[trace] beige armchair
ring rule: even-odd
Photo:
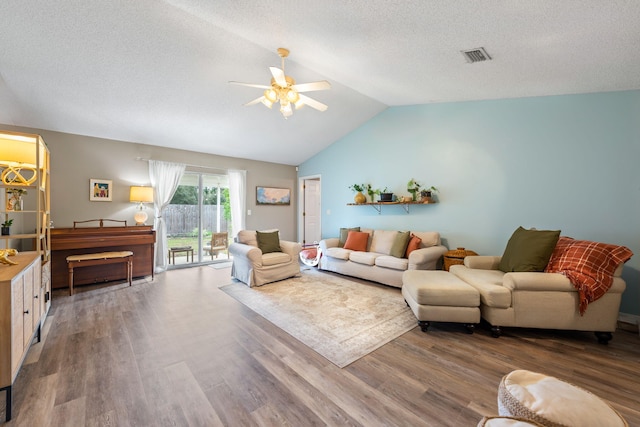
[[[265,253],[259,248],[257,232],[253,230],[241,230],[235,240],[229,247],[229,253],[233,259],[231,274],[232,277],[250,286],[261,286],[268,283],[292,277],[300,273],[299,254],[301,250],[301,243],[287,241],[278,239],[279,251]]]

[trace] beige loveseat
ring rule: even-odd
[[[568,330],[594,331],[600,343],[607,343],[616,329],[621,297],[626,285],[624,280],[620,277],[624,264],[620,264],[615,271],[612,287],[600,298],[590,304],[582,316],[579,311],[579,293],[567,277],[559,273],[533,272],[505,272],[498,270],[501,256],[466,256],[463,265],[450,266],[450,272],[478,290],[480,294],[481,303],[480,308],[482,317],[491,324],[493,336],[501,335],[501,327],[521,327]]]
[[[229,246],[228,251],[233,259],[231,274],[232,277],[252,287],[292,277],[300,273],[299,255],[301,248],[300,243],[276,239],[279,249],[265,254],[259,247],[257,232],[253,230],[241,230],[235,239],[236,241]],[[271,231],[266,233],[275,232],[277,236],[277,231]]]
[[[412,251],[408,257],[396,257],[389,254],[394,239],[398,232],[382,230],[363,229],[359,230],[369,234],[366,251],[356,251],[339,247],[340,238],[329,238],[321,240],[319,244],[322,255],[318,265],[319,269],[329,271],[373,281],[398,288],[402,288],[402,273],[407,270],[435,270],[447,249],[441,242],[439,233],[414,231],[409,232],[421,239],[418,249]]]

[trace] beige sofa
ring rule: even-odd
[[[407,270],[435,270],[447,249],[441,242],[439,233],[414,231],[410,232],[422,240],[418,249],[411,252],[408,258],[400,258],[389,255],[389,240],[396,231],[361,229],[362,232],[366,232],[370,235],[367,245],[367,251],[355,251],[339,247],[339,238],[331,238],[323,239],[319,243],[322,254],[318,266],[321,270],[329,271],[373,281],[398,288],[402,288],[402,273]]]
[[[613,284],[607,293],[599,299],[590,303],[583,316],[578,311],[579,297],[577,290],[564,275],[557,273],[533,272],[513,272],[505,273],[497,269],[501,256],[466,256],[463,265],[450,266],[450,272],[478,290],[481,298],[481,316],[492,325],[492,334],[497,337],[501,334],[501,327],[522,327],[587,331],[594,331],[600,343],[605,344],[612,338],[612,334],[616,329],[621,297],[626,285],[625,281],[620,277],[624,264],[619,265],[614,274]]]
[[[299,254],[301,250],[300,243],[283,240],[279,240],[280,251],[267,253],[263,253],[258,246],[257,234],[255,230],[241,230],[235,239],[236,241],[229,246],[228,251],[233,259],[231,274],[232,277],[250,286],[261,286],[268,283],[292,277],[300,273]]]

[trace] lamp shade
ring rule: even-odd
[[[143,203],[153,203],[153,187],[131,186],[130,189],[130,202]]]
[[[0,132],[0,169],[2,169],[2,180],[4,184],[11,185],[15,184],[20,185],[30,185],[34,183],[37,178],[37,173],[36,169],[43,169],[48,162],[47,153],[44,143],[39,135],[21,134],[5,131]],[[40,185],[45,185],[43,181]]]

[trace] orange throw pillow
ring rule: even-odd
[[[356,251],[361,251],[365,252],[367,250],[367,246],[369,235],[367,232],[349,231],[346,241],[344,245],[344,249],[348,249]]]
[[[411,252],[419,248],[422,240],[419,237],[415,236],[412,232],[410,240],[407,247],[405,255],[405,258],[408,258]]]

